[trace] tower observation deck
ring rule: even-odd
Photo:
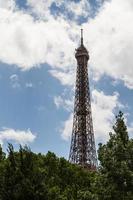
[[[89,58],[89,54],[83,43],[83,31],[81,28],[81,43],[80,47],[76,50],[75,57],[77,61],[76,81],[75,94],[74,112],[73,121],[73,125],[71,143],[70,149],[69,160],[72,163],[74,163],[91,170],[96,170],[97,166],[97,160],[95,144],[93,128],[92,116],[91,111],[91,106],[90,93],[88,75],[88,68],[87,66]]]

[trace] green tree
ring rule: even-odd
[[[0,200],[2,199],[2,193],[4,192],[2,192],[4,189],[3,184],[4,178],[3,174],[4,174],[5,165],[6,159],[6,155],[3,151],[1,145],[0,146]]]
[[[78,166],[70,163],[63,158],[59,158],[53,153],[49,152],[45,155],[33,153],[27,146],[23,147],[21,145],[18,152],[16,152],[11,144],[9,144],[8,149],[8,154],[6,157],[0,145],[0,200],[30,200],[28,199],[37,200],[84,200],[129,200],[133,199],[133,140],[128,137],[127,128],[124,121],[123,114],[120,112],[116,118],[116,122],[113,128],[114,132],[110,133],[110,137],[109,141],[105,144],[100,144],[99,146],[98,155],[100,163],[99,169],[95,172],[96,171],[89,171]]]
[[[126,125],[125,124],[123,114],[124,113],[120,112],[116,118],[116,122],[113,128],[114,132],[115,133],[110,133],[110,138],[108,142],[104,145],[100,144],[98,153],[99,155],[100,164],[99,185],[99,199],[106,200],[110,199],[110,200],[114,199],[115,200],[122,199],[126,200],[127,199],[133,199],[133,146],[133,140],[129,139]]]

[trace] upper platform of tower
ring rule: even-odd
[[[89,54],[83,43],[83,29],[81,29],[81,42],[80,47],[76,49],[76,51],[75,56],[77,60],[78,57],[85,56],[86,56],[87,60],[89,59]]]

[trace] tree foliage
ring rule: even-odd
[[[0,191],[0,200],[49,200],[72,200],[80,198],[79,195],[79,191],[83,191],[90,190],[90,183],[93,172],[88,174],[88,171],[85,171],[79,167],[71,164],[63,158],[59,158],[53,153],[49,152],[45,155],[32,153],[29,148],[20,146],[19,152],[15,152],[12,145],[9,143],[8,150],[8,154],[7,159],[2,151],[2,148],[0,148]]]
[[[119,112],[119,114],[116,118],[116,122],[114,126],[113,127],[114,133],[110,133],[110,138],[106,145],[99,144],[99,148],[98,152],[100,163],[99,180],[101,187],[102,188],[98,191],[101,193],[101,199],[99,196],[99,199],[105,200],[112,199],[116,200],[121,199],[133,199],[133,140],[129,138],[126,125],[125,124],[123,114],[122,112]]]
[[[49,152],[45,155],[33,153],[27,146],[23,147],[21,145],[18,152],[16,152],[11,144],[8,145],[8,155],[6,156],[2,149],[0,145],[0,200],[129,200],[133,199],[133,140],[129,138],[126,125],[124,121],[123,114],[120,112],[116,118],[116,122],[113,128],[113,133],[110,133],[109,141],[105,144],[99,144],[98,156],[99,160],[99,168],[96,172],[83,169],[77,165],[71,164],[63,158],[59,158],[53,153]]]

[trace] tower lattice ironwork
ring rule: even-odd
[[[73,126],[70,151],[69,158],[69,162],[74,163],[80,165],[85,168],[87,168],[91,170],[96,170],[97,166],[97,160],[95,144],[93,128],[92,116],[91,111],[90,90],[89,90],[88,69],[87,65],[89,58],[89,54],[83,43],[83,31],[81,28],[81,43],[80,47],[76,50],[75,57],[77,60],[76,84],[75,93],[74,116],[73,119]]]

